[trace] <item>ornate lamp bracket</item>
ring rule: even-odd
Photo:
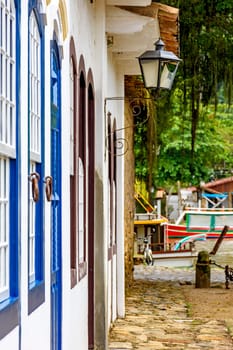
[[[123,114],[128,113],[132,116],[132,124],[125,126],[121,128],[111,130],[111,133],[107,132],[105,143],[105,148],[108,152],[113,153],[109,140],[112,136],[114,140],[114,146],[113,148],[114,152],[114,156],[121,156],[125,155],[129,148],[129,144],[127,139],[121,135],[124,130],[129,129],[133,129],[138,127],[148,122],[152,115],[154,106],[154,97],[109,97],[105,99],[104,107],[105,121],[106,125],[108,119],[114,114],[113,109],[115,108],[111,108],[111,102],[123,101],[125,102],[124,106],[128,110]],[[126,119],[123,116],[122,120]]]

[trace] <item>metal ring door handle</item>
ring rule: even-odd
[[[36,172],[34,172],[30,174],[29,178],[32,183],[32,195],[34,202],[37,202],[39,199],[39,187],[38,183],[40,179],[40,175]]]
[[[52,195],[52,180],[53,180],[51,176],[46,176],[44,181],[45,183],[45,190],[47,201],[51,201]]]

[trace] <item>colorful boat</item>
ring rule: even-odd
[[[172,267],[188,267],[193,266],[197,257],[197,253],[194,246],[194,236],[185,242],[182,242],[180,247],[174,251],[175,243],[167,239],[165,227],[167,226],[167,219],[162,217],[156,218],[156,214],[147,213],[143,214],[136,214],[134,222],[134,232],[135,236],[134,245],[134,263],[142,263],[144,260],[144,252],[145,248],[149,246],[152,251],[153,262],[155,266]],[[199,239],[201,236],[199,233],[198,235]]]
[[[223,227],[227,226],[228,228],[224,238],[233,238],[233,210],[214,209],[190,208],[184,211],[175,224],[169,223],[167,219],[159,214],[142,195],[137,193],[135,199],[145,211],[144,213],[136,213],[134,220],[134,259],[135,263],[144,261],[144,252],[146,248],[151,248],[154,264],[158,266],[171,266],[175,267],[186,266],[192,266],[197,258],[197,252],[195,249],[195,241],[211,238],[217,239],[221,234]]]
[[[196,208],[191,210],[185,210],[175,224],[167,222],[164,228],[167,241],[168,240],[181,239],[189,236],[196,235],[200,233],[205,233],[207,239],[217,239],[221,233],[223,227],[227,225],[229,227],[227,232],[224,238],[233,238],[233,212],[231,207],[231,210],[221,209],[217,210],[205,209]],[[179,223],[183,221],[185,217],[185,221],[184,225]]]
[[[182,247],[186,244],[190,242],[193,242],[202,240],[206,240],[206,234],[204,233],[200,233],[202,234],[199,234],[188,236],[184,238],[183,238],[176,243],[173,249],[174,251],[178,251],[178,250],[182,249]]]

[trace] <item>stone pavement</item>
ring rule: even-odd
[[[114,323],[109,336],[109,350],[125,350],[129,349],[148,350],[166,349],[177,350],[233,350],[233,342],[227,324],[224,320],[193,318],[189,314],[189,306],[186,302],[181,289],[183,283],[173,280],[141,280],[137,279],[134,283],[129,293],[126,298],[126,315],[125,319],[119,319]]]

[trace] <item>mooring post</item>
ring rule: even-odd
[[[215,255],[220,246],[220,245],[222,242],[225,236],[229,229],[229,226],[225,225],[223,228],[223,229],[220,235],[215,244],[215,245],[210,253],[210,255]]]
[[[201,251],[198,253],[198,257],[196,265],[196,280],[195,287],[198,288],[209,288],[210,286],[210,264],[209,253],[206,251]]]

